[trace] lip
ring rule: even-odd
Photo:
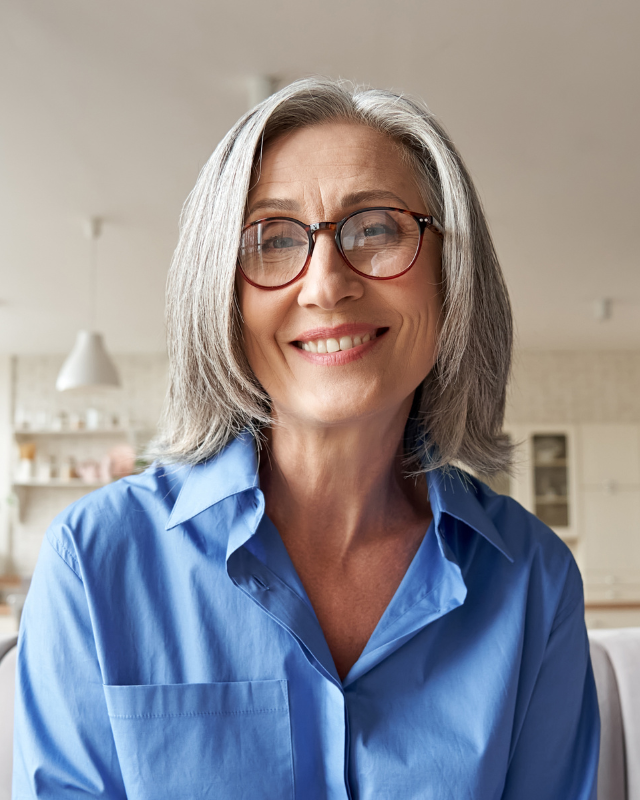
[[[308,341],[312,340],[334,338],[338,339],[342,336],[363,336],[367,334],[372,335],[385,326],[377,326],[367,323],[347,323],[330,328],[326,327],[320,327],[308,330],[301,333],[291,341],[292,344],[297,341]]]
[[[383,339],[390,328],[385,327],[383,332],[367,342],[344,351],[322,354],[303,350],[292,341],[289,346],[301,357],[313,364],[324,366],[336,366],[348,364],[361,359]],[[338,335],[359,335],[379,331],[380,327],[367,326],[364,330],[362,325],[346,325],[331,329],[318,329],[306,332],[305,336],[312,338],[323,338],[324,334],[328,338],[334,338]],[[330,333],[317,335],[317,331],[328,331]],[[309,337],[310,332],[315,335]],[[353,333],[348,332],[352,329]]]

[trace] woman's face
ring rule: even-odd
[[[410,406],[413,393],[434,364],[441,306],[440,282],[441,241],[427,229],[418,259],[408,272],[392,280],[376,281],[359,276],[344,263],[336,248],[332,230],[316,232],[314,254],[304,276],[287,287],[267,292],[246,282],[238,271],[237,280],[247,358],[258,379],[271,398],[274,411],[280,419],[293,418],[309,426],[344,425],[381,414],[395,414]],[[363,207],[390,206],[428,214],[411,174],[394,145],[384,135],[356,123],[330,123],[296,130],[272,142],[265,150],[259,179],[249,193],[247,222],[271,216],[289,216],[304,222],[337,221]],[[322,353],[335,347],[330,338],[343,345],[356,344],[351,349]],[[372,339],[358,345],[358,340],[368,336]]]

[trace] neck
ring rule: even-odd
[[[339,558],[346,558],[360,548],[430,515],[425,480],[406,479],[402,473],[402,440],[411,402],[409,397],[403,406],[395,412],[346,425],[311,425],[307,422],[279,418],[269,432],[268,443],[261,460],[260,476],[268,512],[286,542],[310,551],[329,551]]]

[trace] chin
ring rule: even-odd
[[[351,392],[345,389],[344,391],[319,394],[305,394],[304,398],[298,398],[295,404],[288,405],[285,415],[304,421],[307,425],[316,426],[337,426],[354,424],[385,412],[391,407],[402,402],[394,398],[394,403],[389,397],[386,402],[379,396],[363,396],[362,392]]]

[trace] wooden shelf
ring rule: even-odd
[[[28,481],[14,481],[12,486],[18,488],[99,488],[109,484],[104,482],[87,482],[80,479],[63,480],[57,479],[51,479],[47,481],[30,480]]]
[[[566,468],[568,465],[567,459],[555,459],[551,461],[542,461],[538,460],[534,462],[534,468]]]

